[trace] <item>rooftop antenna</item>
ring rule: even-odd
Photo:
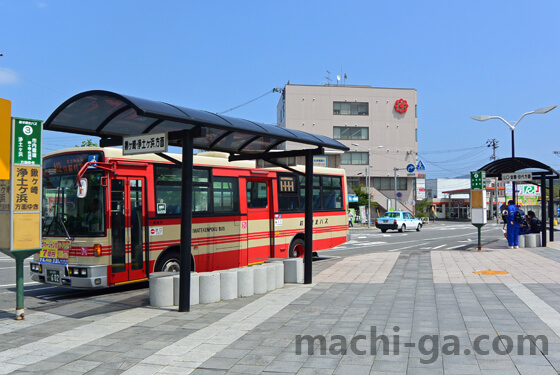
[[[331,74],[329,70],[327,70],[328,75],[325,77],[323,78],[326,78],[328,82],[328,84],[329,86],[331,81],[330,74]]]
[[[347,75],[345,72],[344,77],[344,85],[345,85],[347,77]]]

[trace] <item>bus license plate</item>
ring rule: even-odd
[[[58,270],[48,270],[47,268],[47,282],[58,283],[59,285],[60,281],[60,274]]]

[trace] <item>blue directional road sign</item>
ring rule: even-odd
[[[425,170],[425,167],[422,161],[420,160],[419,160],[416,168],[418,171],[422,171]]]
[[[408,173],[414,173],[415,170],[415,166],[412,164],[408,164],[410,165],[407,165],[406,169]]]

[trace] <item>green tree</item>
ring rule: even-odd
[[[364,185],[360,185],[358,186],[353,186],[352,189],[358,198],[358,202],[351,203],[349,204],[353,207],[351,208],[357,208],[360,206],[366,206],[367,208],[369,198],[366,187]],[[373,212],[379,205],[379,204],[373,200],[371,200],[370,205],[370,206]]]
[[[75,145],[75,147],[97,147],[98,145],[98,144],[94,142],[90,139],[88,139],[84,141],[83,140],[81,145]]]
[[[429,198],[425,198],[417,203],[415,207],[415,216],[420,217],[427,217],[428,215],[426,211],[430,209],[431,204],[428,199]]]

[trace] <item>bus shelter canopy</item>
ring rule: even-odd
[[[197,127],[205,129],[201,137],[194,138],[194,148],[227,152],[231,154],[246,154],[267,152],[287,141],[294,142],[305,145],[342,150],[346,151],[349,148],[339,142],[327,137],[231,117],[156,101],[143,99],[101,90],[94,90],[77,94],[60,105],[45,122],[44,129],[49,130],[100,137],[102,145],[122,145],[122,137],[154,133],[177,133]],[[171,146],[181,146],[181,136],[168,138]]]
[[[486,177],[497,177],[501,178],[503,173],[515,173],[521,171],[530,172],[535,175],[547,177],[558,178],[559,174],[556,170],[545,164],[536,160],[527,158],[516,157],[514,158],[506,158],[493,161],[480,168],[479,171],[486,171]]]

